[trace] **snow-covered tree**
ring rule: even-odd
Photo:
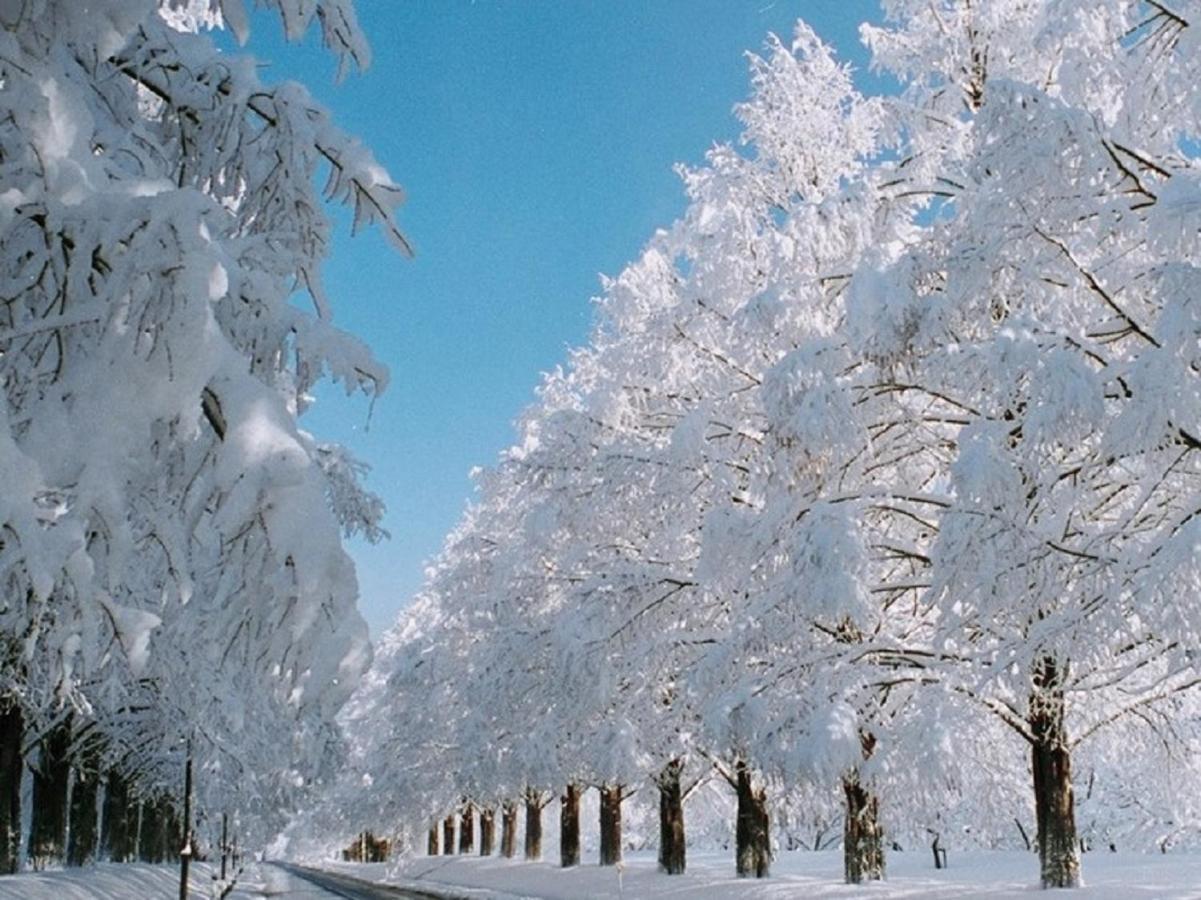
[[[7,743],[67,732],[89,766],[146,796],[176,795],[186,746],[198,765],[205,802],[273,810],[331,757],[332,718],[371,659],[365,625],[355,611],[356,583],[340,532],[377,535],[381,506],[357,485],[361,468],[342,449],[320,443],[297,425],[313,383],[326,376],[373,395],[386,386],[387,372],[358,340],[335,327],[319,273],[331,236],[325,200],[351,204],[357,224],[378,224],[403,251],[408,250],[392,216],[402,194],[363,146],[339,129],[298,83],[262,84],[250,56],[220,51],[205,30],[229,24],[241,41],[249,35],[241,0],[111,0],[83,5],[62,0],[13,5],[2,16],[3,198],[0,222],[5,302],[0,315],[0,468],[9,486],[0,508],[1,631],[7,636],[0,665]],[[369,54],[349,1],[269,2],[295,38],[315,20],[343,68],[366,65]],[[289,301],[298,290],[312,299],[312,313]],[[1,865],[16,866],[15,842],[9,839]],[[5,791],[19,786],[5,756]],[[324,197],[313,178],[328,171]]]
[[[1195,2],[889,0],[884,27],[863,29],[877,65],[901,84],[896,96],[866,99],[810,28],[752,58],[752,98],[740,107],[745,145],[714,147],[703,166],[683,172],[689,208],[606,287],[590,343],[544,382],[538,401],[520,419],[518,443],[479,479],[478,501],[432,571],[428,632],[393,660],[395,692],[380,701],[396,734],[416,734],[424,767],[455,771],[428,814],[443,815],[465,790],[502,798],[582,784],[671,783],[685,765],[712,764],[739,793],[739,871],[764,875],[770,855],[767,793],[802,786],[821,822],[842,816],[847,880],[884,877],[885,830],[912,836],[971,822],[980,841],[1003,840],[995,821],[1034,821],[1044,886],[1079,883],[1079,839],[1175,840],[1195,829],[1191,805],[1165,793],[1157,769],[1105,751],[1110,736],[1156,745],[1156,758],[1194,783],[1199,497],[1201,183],[1195,151],[1201,132]],[[434,679],[419,673],[426,656],[444,661]],[[1097,812],[1112,797],[1121,815]],[[1077,830],[1077,802],[1090,818]]]

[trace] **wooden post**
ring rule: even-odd
[[[24,767],[24,760],[21,748],[24,735],[23,713],[15,697],[5,697],[0,702],[0,874],[15,874],[20,868],[21,812],[21,780]]]
[[[179,896],[180,900],[187,900],[188,892],[188,883],[190,860],[192,855],[191,808],[193,785],[193,765],[191,743],[190,738],[187,745],[187,754],[185,768],[184,804],[182,830],[183,834],[183,844],[179,851],[180,859],[180,879]]]

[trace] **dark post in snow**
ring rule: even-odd
[[[480,856],[490,856],[494,852],[495,836],[495,812],[493,808],[487,807],[480,810]]]
[[[1045,655],[1036,663],[1033,674],[1028,719],[1031,735],[1033,784],[1035,796],[1038,846],[1042,887],[1047,888],[1074,888],[1080,885],[1080,868],[1074,814],[1074,798],[1071,780],[1071,760],[1065,716],[1064,684],[1067,676],[1067,664]]]
[[[513,858],[515,854],[518,808],[515,802],[506,800],[503,805],[502,819],[501,856],[505,858]]]
[[[187,900],[188,890],[189,867],[193,850],[191,826],[192,812],[191,808],[193,788],[193,773],[192,744],[189,738],[186,754],[183,817],[181,828],[182,832],[182,845],[179,852],[180,860],[180,879],[179,896],[180,900]]]
[[[466,800],[460,817],[459,854],[471,854],[474,850],[474,807],[470,800]]]
[[[600,787],[600,806],[599,810],[600,830],[599,864],[603,866],[615,865],[621,862],[622,856],[621,838],[622,832],[622,785],[605,785]]]
[[[222,881],[225,881],[227,874],[228,842],[228,813],[223,810],[222,817],[221,843],[220,847],[221,853],[221,862],[220,877]]]
[[[15,697],[10,696],[0,700],[0,874],[15,874],[19,868],[19,853],[21,822],[20,789],[24,762],[21,748],[24,732],[22,711]]]
[[[769,875],[771,856],[769,820],[766,802],[766,793],[764,787],[754,788],[751,772],[744,760],[736,764],[735,783],[737,796],[736,845],[736,870],[739,877],[765,877]]]
[[[675,759],[666,765],[657,780],[659,795],[659,829],[660,835],[658,859],[659,871],[668,874],[684,874],[686,867],[686,850],[681,779],[683,764],[681,760]]]

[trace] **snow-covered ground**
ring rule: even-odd
[[[417,887],[488,900],[535,898],[542,900],[639,900],[783,900],[787,898],[877,898],[881,900],[917,900],[921,898],[979,898],[997,900],[1038,897],[1036,859],[1030,854],[1015,852],[967,851],[952,855],[950,869],[936,871],[924,853],[895,853],[889,856],[889,877],[886,883],[852,887],[841,882],[841,859],[838,851],[784,853],[775,861],[772,878],[760,881],[736,879],[729,853],[697,852],[690,855],[688,875],[669,877],[656,873],[653,853],[631,854],[621,870],[585,865],[566,871],[549,862],[535,864],[491,858],[465,857],[416,858],[396,864],[323,864],[319,866],[369,880]],[[1201,897],[1201,854],[1161,855],[1090,853],[1085,856],[1086,888],[1072,892],[1054,892],[1050,897],[1095,900],[1192,900]],[[176,897],[179,870],[172,866],[104,864],[88,868],[0,877],[0,900],[147,900]],[[248,866],[229,900],[256,900],[277,896],[297,900],[330,896],[304,885],[272,865]],[[201,900],[216,896],[210,867],[198,865],[193,870],[191,897]]]
[[[153,900],[178,897],[179,865],[121,864],[104,863],[88,867],[25,873],[0,877],[0,900]],[[290,877],[276,867],[251,865],[241,874],[228,900],[255,900],[283,893],[283,883]],[[220,886],[214,878],[213,867],[197,862],[190,868],[189,895],[194,900],[209,900],[220,895]],[[304,894],[289,892],[288,900],[304,900]]]
[[[105,863],[81,868],[32,872],[0,877],[0,900],[112,900],[127,900],[131,898],[164,898],[178,896],[179,866]],[[213,882],[211,868],[202,864],[191,866],[189,882],[190,892],[198,898],[209,898]]]
[[[772,878],[760,881],[735,878],[730,853],[690,853],[687,875],[670,877],[658,874],[653,853],[630,854],[621,872],[589,864],[565,871],[550,862],[533,864],[490,857],[419,857],[396,864],[327,864],[323,866],[369,879],[411,885],[472,887],[472,896],[496,898],[531,897],[552,900],[662,898],[685,900],[816,898],[953,898],[966,897],[1002,900],[1039,895],[1037,857],[1026,852],[972,851],[952,853],[948,870],[935,870],[927,853],[890,853],[888,881],[854,888],[842,883],[840,851],[783,853],[774,861]],[[1052,895],[1093,900],[1194,900],[1201,897],[1201,855],[1155,855],[1092,852],[1084,855],[1085,889]]]

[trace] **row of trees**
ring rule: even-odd
[[[235,815],[244,841],[263,841],[341,753],[333,717],[371,660],[352,564],[340,545],[343,534],[380,535],[381,503],[358,485],[363,467],[338,446],[322,443],[297,426],[315,382],[326,376],[373,396],[385,387],[388,373],[356,338],[335,328],[319,272],[330,241],[327,199],[352,206],[357,224],[378,224],[401,249],[407,249],[392,216],[402,194],[367,152],[296,84],[263,85],[251,57],[220,51],[206,31],[228,24],[242,42],[249,31],[242,0],[29,0],[0,14],[0,274],[0,724],[0,872],[13,872],[27,859],[55,862],[179,853],[192,826],[215,833],[223,812]],[[294,38],[316,23],[343,68],[366,65],[369,53],[348,0],[266,0]],[[184,761],[195,769],[197,821],[184,822]],[[312,311],[290,300],[306,290]],[[328,171],[324,196],[313,179]]]
[[[596,784],[617,816],[628,789],[653,783],[661,794],[664,869],[683,870],[683,800],[693,783],[716,772],[737,797],[738,872],[768,873],[768,799],[798,793],[815,819],[841,816],[847,881],[884,877],[886,835],[907,844],[949,831],[989,845],[1035,835],[1044,887],[1079,884],[1081,844],[1191,840],[1198,826],[1197,652],[1201,639],[1201,164],[1201,7],[1184,0],[889,0],[885,26],[862,28],[875,66],[901,84],[896,96],[867,97],[808,26],[751,59],[752,97],[738,108],[743,146],[715,145],[702,167],[681,170],[690,205],[618,278],[606,282],[592,341],[542,382],[537,403],[520,418],[518,443],[478,477],[478,496],[431,569],[427,586],[379,649],[377,667],[347,716],[366,781],[346,786],[384,822],[407,821],[418,835],[467,799],[488,810],[522,797],[531,809]]]

